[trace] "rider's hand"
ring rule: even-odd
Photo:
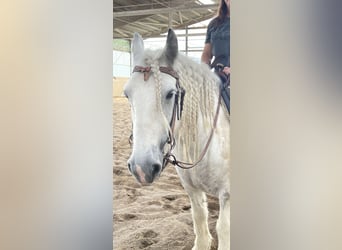
[[[230,73],[230,67],[226,67],[228,66],[224,67],[223,72],[227,75],[231,74]]]

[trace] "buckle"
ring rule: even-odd
[[[222,71],[224,69],[224,65],[220,63],[217,63],[215,66],[215,70],[218,71]]]

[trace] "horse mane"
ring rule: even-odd
[[[199,140],[198,125],[200,122],[209,135],[210,130],[212,128],[217,104],[217,99],[219,91],[219,78],[213,73],[207,65],[203,63],[199,64],[179,52],[172,66],[173,69],[178,73],[180,84],[185,90],[184,104],[183,109],[182,116],[179,122],[179,128],[177,131],[177,137],[178,145],[181,144],[185,155],[189,160],[193,161],[197,159],[203,146]],[[167,61],[162,50],[145,50],[144,63],[145,61],[146,66],[151,66],[156,83],[156,96],[158,105],[161,109],[161,86],[162,84],[160,76],[159,66],[167,64]],[[192,144],[192,148],[188,146]]]

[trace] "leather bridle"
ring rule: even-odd
[[[212,129],[206,144],[201,153],[198,160],[194,163],[190,163],[177,160],[175,156],[172,152],[176,144],[176,142],[173,133],[174,131],[176,116],[179,121],[182,114],[185,91],[180,85],[179,81],[179,77],[176,71],[173,70],[172,67],[166,67],[160,66],[159,69],[162,73],[168,74],[176,79],[176,86],[177,90],[175,96],[175,100],[171,119],[170,124],[170,128],[169,137],[167,141],[169,147],[168,151],[164,154],[163,159],[163,164],[162,169],[164,169],[167,165],[169,163],[184,169],[189,169],[194,167],[201,162],[205,155],[209,147],[214,131],[216,128],[220,106],[221,100],[221,93],[219,93],[218,101]],[[133,72],[139,72],[144,74],[144,81],[147,81],[151,73],[151,67],[134,66]],[[131,134],[130,139],[130,143],[132,143],[133,136]]]

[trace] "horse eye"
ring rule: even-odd
[[[173,91],[171,91],[167,94],[166,99],[170,99],[174,96],[175,92]]]

